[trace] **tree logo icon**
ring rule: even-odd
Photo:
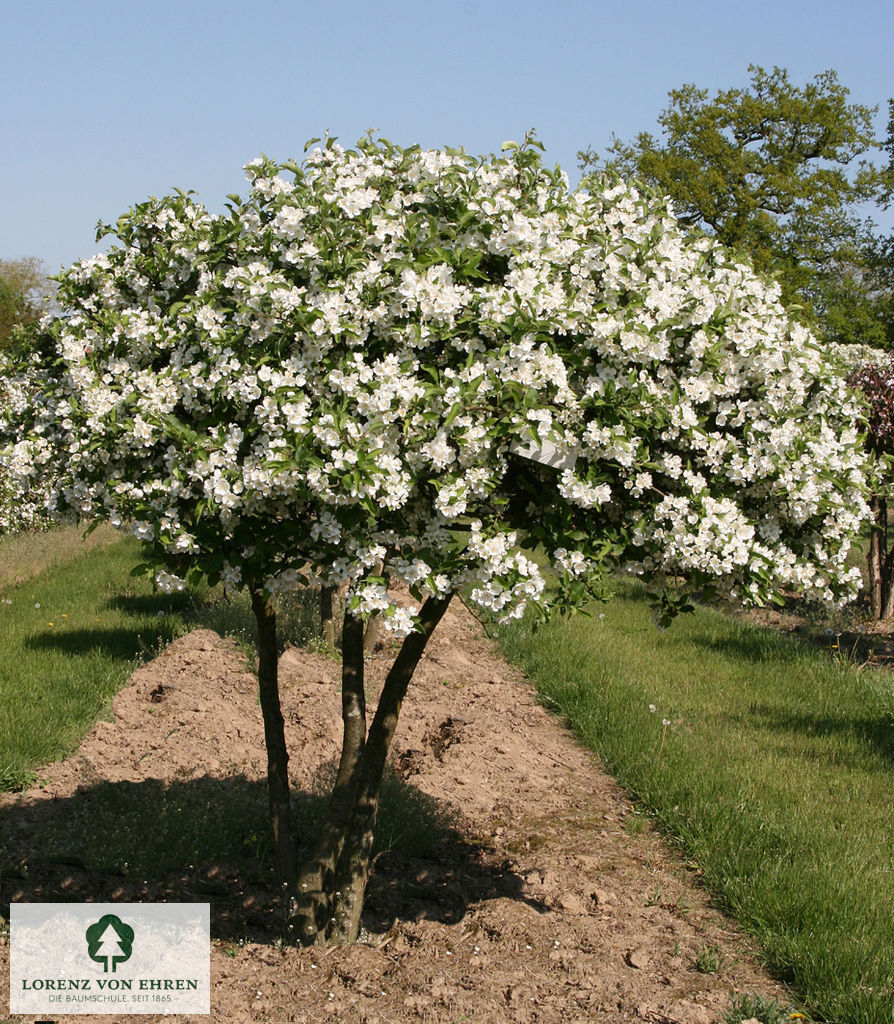
[[[88,953],[91,959],[104,965],[104,972],[115,972],[118,964],[126,961],[131,957],[134,934],[133,929],[114,915],[108,913],[87,928],[85,935],[88,947]]]

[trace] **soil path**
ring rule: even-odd
[[[212,903],[212,1005],[211,1024],[248,1022],[486,1022],[490,1024],[607,1024],[636,1019],[664,1024],[717,1024],[733,992],[755,992],[785,1002],[785,993],[763,973],[735,925],[711,907],[692,865],[683,864],[635,813],[627,797],[536,701],[530,683],[502,660],[463,606],[456,600],[429,645],[403,710],[395,749],[396,784],[423,806],[432,833],[422,853],[382,852],[369,889],[363,943],[318,951],[276,947],[277,915],[269,875],[243,861],[185,864],[155,880],[101,872],[77,851],[76,822],[88,822],[99,793],[132,791],[174,802],[189,788],[211,815],[220,800],[251,804],[256,818],[264,813],[265,756],[256,682],[237,646],[206,630],[189,634],[139,671],[114,701],[112,721],[99,721],[73,757],[43,769],[38,787],[0,798],[0,882],[3,902],[57,900],[182,900]],[[340,735],[338,664],[313,652],[290,648],[281,658],[281,685],[295,792],[313,791],[337,754]],[[369,688],[374,697],[389,663],[388,652],[380,651],[368,661]],[[8,939],[0,941],[0,1006],[8,1006]],[[67,1019],[107,1024],[110,1017],[83,1015]],[[713,956],[720,970],[704,972]]]

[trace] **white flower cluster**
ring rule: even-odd
[[[858,575],[845,566],[851,540],[866,513],[855,400],[808,333],[788,320],[773,288],[707,238],[688,239],[667,209],[619,183],[591,178],[573,192],[563,174],[544,169],[530,145],[487,159],[366,140],[347,151],[330,140],[301,163],[250,162],[250,198],[216,217],[183,193],[140,205],[117,222],[118,245],[63,274],[59,295],[69,312],[51,325],[42,350],[56,355],[8,381],[0,425],[0,457],[5,480],[35,481],[50,464],[59,483],[48,504],[123,524],[150,544],[170,586],[194,566],[230,585],[266,586],[271,594],[306,579],[348,584],[357,614],[380,613],[399,636],[412,629],[414,611],[397,607],[387,593],[391,580],[406,583],[418,600],[468,587],[472,600],[507,617],[548,598],[540,572],[520,546],[540,544],[570,587],[578,588],[621,565],[647,576],[679,575],[760,602],[781,586],[834,602],[852,595]]]
[[[183,580],[163,570],[159,570],[155,576],[155,582],[159,590],[165,593],[172,593],[182,591],[186,585]]]
[[[36,367],[33,377],[15,372],[8,359],[0,352],[0,439],[7,438],[5,448],[0,442],[0,536],[45,528],[51,521],[55,508],[55,468],[52,463],[54,448],[43,436],[22,437],[20,427],[26,412],[32,404],[39,377]]]

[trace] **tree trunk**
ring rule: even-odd
[[[375,646],[381,634],[381,618],[378,614],[374,614],[367,622],[364,633],[364,653],[368,656],[374,653]]]
[[[276,629],[276,617],[267,597],[263,592],[252,590],[251,598],[258,631],[258,670],[259,690],[268,759],[268,792],[270,813],[274,842],[274,857],[280,882],[289,893],[294,891],[297,879],[296,847],[292,830],[288,773],[288,755],[278,689],[278,659]]]
[[[894,554],[889,549],[888,532],[888,515],[887,498],[880,496],[875,496],[869,501],[873,516],[867,561],[868,567],[868,585],[871,613],[874,619],[885,620],[894,617]]]
[[[334,597],[336,590],[335,586],[323,585],[320,592],[320,604],[321,626],[323,640],[330,649],[335,649]]]
[[[883,601],[879,618],[884,621],[894,617],[894,580],[891,579],[891,575],[889,573],[883,581]]]
[[[873,510],[875,514],[875,526],[873,533],[877,536],[878,552],[878,568],[880,599],[878,617],[882,620],[886,620],[894,616],[894,557],[889,549],[888,532],[888,515],[887,498],[878,496],[873,503]]]
[[[342,649],[342,703],[343,741],[340,761],[327,812],[312,857],[302,866],[290,909],[289,930],[302,945],[311,945],[327,935],[332,923],[331,894],[336,891],[332,884],[337,864],[343,847],[345,827],[350,815],[360,763],[366,740],[366,721],[363,652],[363,622],[346,611],[343,626]]]
[[[873,515],[873,524],[870,531],[869,548],[867,559],[868,577],[868,588],[871,614],[874,619],[881,618],[882,602],[882,573],[881,540],[879,524],[879,499],[871,498],[870,505]]]
[[[886,497],[879,497],[874,504],[879,551],[880,603],[879,616],[880,620],[886,620],[894,616],[894,557],[889,549],[888,534],[888,510]]]
[[[364,893],[368,881],[381,778],[397,724],[400,709],[412,676],[430,637],[449,604],[450,598],[427,598],[420,612],[421,632],[413,632],[404,641],[386,679],[368,736],[366,732],[365,707],[363,696],[363,623],[346,612],[343,641],[343,709],[344,739],[339,769],[321,834],[313,854],[299,874],[297,892],[291,907],[290,930],[303,945],[355,941],[359,931]]]

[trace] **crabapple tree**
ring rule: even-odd
[[[672,612],[692,590],[709,588],[745,602],[765,602],[784,587],[833,603],[853,595],[859,574],[845,565],[851,541],[867,512],[853,395],[807,331],[786,318],[777,291],[710,238],[688,239],[669,208],[613,180],[592,177],[572,191],[563,172],[543,167],[535,141],[505,144],[501,155],[475,159],[461,150],[426,151],[366,138],[351,151],[329,138],[299,163],[256,159],[246,167],[251,191],[214,215],[185,192],[143,202],[118,220],[109,252],[75,263],[58,285],[68,314],[48,327],[42,364],[27,366],[11,385],[18,396],[2,424],[8,471],[26,481],[53,464],[59,479],[49,504],[85,518],[104,518],[145,541],[160,588],[178,587],[191,572],[249,592],[259,627],[259,682],[268,753],[270,803],[276,851],[293,937],[304,943],[353,938],[358,932],[382,771],[413,670],[453,594],[505,619],[555,603],[573,607],[601,594],[608,576],[622,570],[647,578]],[[276,599],[282,591],[301,585],[346,587],[342,677],[344,744],[326,820],[310,860],[297,866],[276,675]],[[366,713],[362,622],[375,613],[401,644],[373,716]],[[559,582],[549,589],[529,550],[537,546]]]
[[[891,467],[894,456],[894,360],[889,352],[868,352],[866,360],[858,363],[849,376],[849,381],[865,398],[867,405],[867,422],[866,445],[874,461],[872,494],[869,502],[872,512],[872,525],[867,556],[869,604],[874,618],[885,620],[894,616],[894,553],[892,549],[889,510]]]
[[[23,365],[23,353],[18,361],[7,352],[0,350],[0,536],[44,528],[52,521],[51,510],[56,504],[52,466],[48,462],[51,446],[39,446],[42,456],[31,443],[23,441],[21,428],[35,394],[50,383],[45,368],[40,365],[40,358],[32,354]]]

